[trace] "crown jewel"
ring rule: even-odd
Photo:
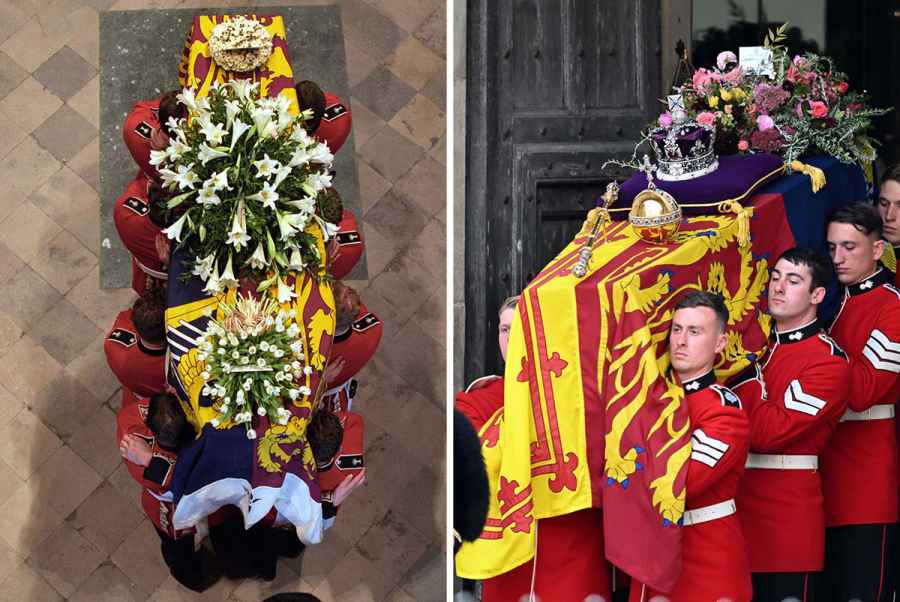
[[[650,131],[649,141],[657,160],[657,179],[664,181],[676,181],[692,179],[715,171],[718,166],[717,156],[714,151],[715,141],[715,128],[692,120],[675,121],[669,126],[660,126]]]

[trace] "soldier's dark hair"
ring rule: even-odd
[[[314,413],[307,427],[307,440],[312,450],[317,465],[324,466],[332,460],[339,450],[343,439],[343,428],[338,417],[329,411],[320,409]]]
[[[320,192],[317,198],[317,206],[319,210],[320,217],[330,223],[339,224],[343,216],[343,206],[341,197],[335,188],[330,187]]]
[[[796,265],[806,266],[809,270],[811,276],[810,289],[811,293],[815,288],[827,286],[832,276],[832,262],[821,253],[811,248],[799,247],[795,247],[783,252],[776,262],[784,260]]]
[[[148,186],[149,218],[154,225],[164,228],[171,225],[167,223],[168,210],[166,203],[170,197],[169,193],[156,182],[151,180]]]
[[[342,331],[349,327],[356,318],[361,304],[361,300],[359,295],[356,290],[346,285],[339,281],[333,283],[333,288],[336,311],[336,331]]]
[[[521,295],[517,295],[506,298],[500,306],[498,310],[498,317],[501,317],[504,311],[508,309],[515,309],[517,305]]]
[[[276,594],[265,599],[261,602],[322,602],[321,599],[309,593],[291,592],[284,592]]]
[[[158,112],[158,116],[161,128],[167,135],[172,136],[167,123],[171,116],[177,119],[186,118],[188,114],[187,108],[177,100],[177,95],[181,92],[177,91],[169,91],[161,96]]]
[[[310,80],[304,80],[295,85],[295,89],[301,111],[309,109],[313,110],[313,117],[303,123],[303,127],[310,133],[315,132],[319,126],[326,107],[325,95],[319,85]]]
[[[167,393],[160,393],[150,397],[146,422],[148,427],[154,435],[160,446],[172,450],[176,450],[193,439],[193,429],[188,421],[180,402],[174,395]]]
[[[165,339],[165,290],[161,287],[149,289],[143,297],[138,298],[134,303],[132,309],[132,319],[141,339],[153,344],[163,343]]]
[[[714,311],[721,331],[724,332],[727,325],[729,313],[724,301],[723,297],[719,294],[706,291],[695,290],[687,293],[675,304],[673,312],[682,309],[701,307],[706,307]]]
[[[900,162],[889,167],[885,172],[881,180],[882,184],[888,181],[892,181],[900,183]]]
[[[829,218],[828,223],[841,223],[853,225],[860,232],[877,240],[881,238],[882,234],[883,222],[880,215],[875,207],[861,203],[854,203],[842,207],[833,212]]]

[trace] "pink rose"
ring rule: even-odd
[[[824,102],[820,101],[810,101],[810,111],[811,115],[815,118],[823,118],[827,116],[828,112],[828,107]]]
[[[745,139],[744,141],[743,139],[738,141],[737,148],[742,152],[746,152],[749,148],[749,144]]]
[[[698,114],[696,118],[697,122],[703,125],[712,126],[715,122],[715,114],[711,112],[705,111]]]
[[[717,66],[719,70],[724,71],[728,65],[733,63],[737,63],[737,58],[733,52],[729,51],[723,51],[718,54],[716,61]]]
[[[760,131],[765,131],[770,129],[774,126],[774,122],[770,116],[766,115],[761,115],[757,117],[757,126]]]
[[[700,68],[693,74],[692,81],[693,87],[704,95],[706,94],[708,85],[712,82],[717,81],[722,78],[718,74],[711,72],[704,68]]]
[[[726,73],[722,76],[722,80],[729,83],[733,85],[738,85],[742,82],[743,78],[742,68],[739,66],[731,70]]]
[[[671,113],[665,112],[659,115],[658,121],[660,126],[667,127],[671,125],[673,120]]]

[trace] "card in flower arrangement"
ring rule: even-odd
[[[739,47],[739,65],[745,72],[757,75],[771,77],[775,76],[772,49],[761,46],[753,46],[751,47]]]

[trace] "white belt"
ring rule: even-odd
[[[163,280],[167,280],[169,275],[165,272],[155,270],[143,264],[136,256],[132,255],[133,258],[138,268],[146,274],[152,277]]]
[[[803,470],[808,469],[814,470],[818,468],[818,458],[814,455],[780,455],[760,454],[750,453],[747,458],[745,467],[749,469]]]
[[[158,500],[162,502],[174,502],[174,497],[171,491],[166,491],[159,494],[149,489],[145,489],[149,494]]]
[[[890,419],[895,417],[895,406],[892,404],[876,405],[862,412],[856,412],[851,410],[847,410],[840,420],[840,422],[855,421],[862,421],[886,419]]]
[[[324,400],[329,400],[335,396],[339,396],[341,392],[345,392],[347,397],[347,407],[343,409],[349,412],[352,406],[351,388],[353,379],[351,378],[340,385],[327,390],[323,393],[322,398]]]
[[[736,505],[734,499],[728,499],[728,500],[704,507],[685,511],[683,518],[683,525],[686,526],[694,525],[729,516],[736,512]]]

